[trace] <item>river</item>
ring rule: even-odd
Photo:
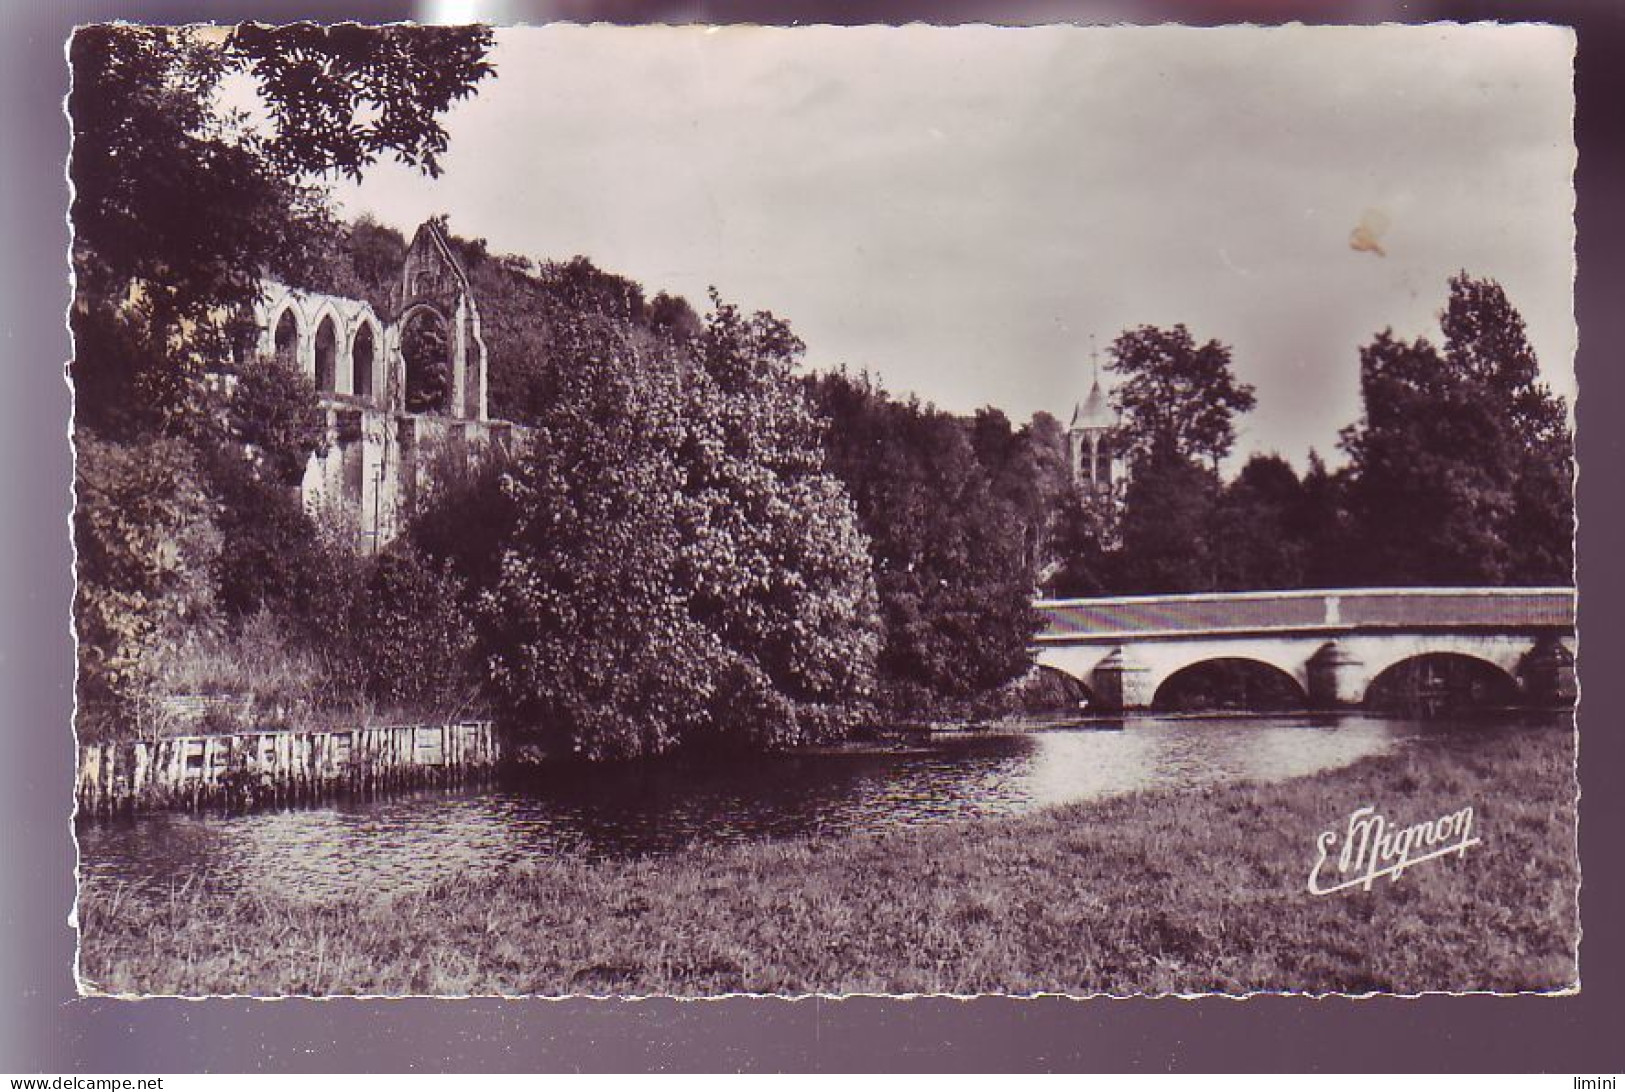
[[[85,822],[77,829],[83,875],[160,888],[189,881],[315,899],[370,897],[451,878],[474,883],[520,863],[565,852],[604,856],[660,855],[698,844],[810,835],[881,831],[923,824],[982,820],[1142,789],[1191,787],[1240,780],[1280,780],[1342,766],[1444,733],[1499,730],[1494,722],[1405,720],[1371,715],[1304,715],[1260,717],[1141,717],[1106,725],[1032,725],[935,735],[917,742],[831,749],[724,763],[666,759],[591,770],[561,769],[523,784],[418,793],[240,815],[168,813],[121,820]]]

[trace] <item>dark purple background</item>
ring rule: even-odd
[[[1621,772],[1625,770],[1625,683],[1620,558],[1625,552],[1619,503],[1625,253],[1621,247],[1621,191],[1625,184],[1625,7],[1596,4],[1193,2],[1121,4],[1045,2],[781,3],[489,3],[481,16],[499,22],[574,20],[757,22],[1358,22],[1492,19],[1561,22],[1578,28],[1579,401],[1582,731],[1583,991],[1578,997],[1187,1000],[736,1000],[691,1002],[475,1001],[78,1001],[72,980],[71,706],[68,395],[60,367],[68,354],[66,333],[65,39],[72,24],[122,18],[134,21],[412,17],[410,4],[0,2],[0,365],[6,372],[0,403],[0,759],[0,1072],[78,1073],[273,1070],[1192,1070],[1552,1071],[1591,1074],[1625,1070],[1625,974],[1622,970]]]

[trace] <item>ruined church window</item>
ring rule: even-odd
[[[336,390],[336,336],[332,318],[328,317],[323,319],[317,330],[315,341],[316,386],[320,392],[331,392]]]
[[[353,378],[352,389],[357,396],[370,399],[373,395],[373,378],[375,351],[374,339],[370,323],[363,323],[356,336],[352,350]]]
[[[275,328],[274,337],[274,354],[278,361],[288,365],[294,365],[297,359],[298,339],[297,321],[291,307],[283,310]]]
[[[448,338],[443,320],[431,310],[421,308],[408,319],[402,334],[401,351],[405,366],[405,400],[407,413],[446,413],[451,386]]]

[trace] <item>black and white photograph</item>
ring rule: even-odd
[[[1575,31],[1538,22],[1359,26],[680,26],[94,22],[65,42],[72,410],[74,711],[75,981],[81,997],[1071,997],[1577,994],[1582,968],[1577,827]]]

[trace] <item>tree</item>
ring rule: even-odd
[[[774,747],[839,735],[868,690],[877,642],[866,546],[844,492],[824,470],[819,427],[791,379],[801,346],[787,326],[767,314],[747,317],[717,299],[702,338],[686,348],[654,337],[616,310],[616,298],[591,293],[601,306],[554,326],[544,385],[551,395],[535,416],[533,442],[505,476],[514,525],[483,612],[496,691],[510,722],[536,730],[552,747],[590,759],[630,757],[701,744]]]
[[[1332,473],[1316,451],[1310,450],[1308,458],[1308,468],[1301,480],[1301,503],[1288,523],[1287,535],[1304,546],[1304,585],[1313,588],[1332,588],[1350,586],[1358,580],[1360,543],[1353,532],[1349,511],[1349,497],[1352,474],[1346,467]]]
[[[1122,377],[1111,398],[1122,417],[1120,440],[1124,453],[1133,461],[1157,453],[1206,462],[1214,467],[1230,452],[1235,440],[1234,415],[1252,410],[1256,400],[1252,386],[1238,382],[1231,369],[1231,350],[1213,339],[1198,347],[1183,323],[1168,331],[1150,325],[1123,332],[1110,347],[1109,370]]]
[[[1446,357],[1452,367],[1478,381],[1502,416],[1514,466],[1510,515],[1505,531],[1510,551],[1507,576],[1511,582],[1530,584],[1567,584],[1573,580],[1573,445],[1566,403],[1539,380],[1538,363],[1521,317],[1497,282],[1461,273],[1451,280],[1449,301],[1440,322],[1445,336]]]
[[[478,697],[475,636],[464,606],[462,582],[447,564],[438,565],[406,544],[382,553],[370,568],[363,591],[353,600],[351,632],[363,638],[352,642],[348,652],[362,691],[375,701],[390,706],[434,711],[437,716],[454,717]]]
[[[555,375],[558,397],[549,415],[535,423],[534,442],[506,479],[516,514],[513,539],[504,546],[500,578],[486,599],[485,623],[493,637],[488,653],[494,686],[508,722],[541,732],[552,749],[590,759],[656,754],[671,749],[700,721],[712,692],[715,649],[675,591],[682,536],[681,473],[674,454],[681,436],[680,397],[673,372],[638,365],[608,325],[585,321],[567,333],[574,366]]]
[[[312,265],[303,272],[302,287],[328,294],[367,301],[380,316],[390,313],[399,284],[400,273],[407,250],[407,241],[399,230],[378,223],[369,215],[364,214],[348,225],[333,223],[322,225],[323,237],[314,247],[318,252]]]
[[[680,455],[685,474],[684,491],[699,518],[695,526],[696,556],[730,563],[697,565],[692,572],[692,612],[736,654],[747,655],[773,689],[797,703],[827,706],[869,695],[877,647],[875,592],[869,566],[869,541],[860,530],[852,502],[839,480],[825,470],[824,429],[793,375],[805,348],[788,325],[765,311],[747,316],[712,291],[712,308],[696,346],[701,367],[687,375],[686,437]],[[770,732],[773,742],[798,742],[793,726]]]
[[[126,432],[176,426],[207,367],[228,359],[232,328],[253,301],[262,273],[290,270],[301,258],[301,228],[314,215],[310,195],[273,169],[251,140],[236,140],[209,103],[228,64],[222,50],[206,43],[197,30],[104,26],[80,28],[69,46],[74,78],[68,104],[75,134],[70,162],[76,293],[72,322],[77,346],[73,372],[80,423]]]
[[[1254,455],[1217,497],[1207,536],[1213,558],[1215,589],[1237,591],[1303,587],[1307,568],[1308,543],[1295,525],[1301,523],[1305,500],[1302,484],[1291,465],[1277,455]]]
[[[1117,594],[1166,594],[1214,591],[1216,580],[1214,545],[1211,538],[1212,516],[1220,487],[1217,472],[1159,446],[1138,461],[1126,489],[1118,563],[1115,568]]]
[[[1110,595],[1119,590],[1121,516],[1120,491],[1106,492],[1071,488],[1064,495],[1057,512],[1052,548],[1054,559],[1044,588],[1048,594],[1062,598]]]
[[[414,319],[409,321],[402,335],[400,353],[406,370],[405,408],[412,413],[445,413],[452,382],[449,365],[450,348],[444,328],[437,320],[420,312]]]
[[[975,426],[914,401],[896,402],[867,378],[838,373],[819,376],[808,385],[829,423],[829,464],[853,497],[861,526],[872,542],[874,571],[885,637],[879,661],[882,681],[894,702],[907,706],[967,698],[994,689],[1029,667],[1028,646],[1037,621],[1029,603],[1035,582],[1019,499],[1007,499],[994,486],[976,451]],[[991,413],[981,416],[982,439],[991,459],[1017,449],[1007,423]]]
[[[1539,382],[1536,362],[1521,321],[1498,284],[1461,274],[1451,279],[1449,302],[1440,319],[1446,338],[1442,352],[1424,337],[1408,343],[1385,331],[1361,351],[1362,420],[1345,431],[1341,443],[1350,456],[1350,512],[1362,544],[1360,578],[1377,583],[1442,584],[1569,581],[1572,555],[1572,447],[1566,424],[1566,406]]]
[[[223,417],[228,430],[221,440],[226,445],[246,447],[265,481],[276,486],[298,486],[311,456],[326,451],[326,423],[319,410],[316,389],[311,379],[289,362],[274,357],[260,360],[235,377],[225,402]]]
[[[493,39],[489,27],[323,25],[303,23],[272,27],[249,23],[237,26],[224,46],[225,61],[255,78],[274,122],[274,133],[262,142],[266,157],[289,175],[341,173],[355,180],[384,153],[435,178],[440,174],[439,157],[447,148],[447,137],[437,118],[453,103],[472,94],[476,84],[495,70],[485,58]]]
[[[211,505],[190,446],[168,437],[130,446],[108,443],[89,435],[78,437],[74,534],[76,561],[75,627],[79,645],[79,695],[88,712],[123,719],[151,681],[149,662],[160,646],[184,629],[209,626],[213,620],[213,590],[210,567],[220,548]]]

